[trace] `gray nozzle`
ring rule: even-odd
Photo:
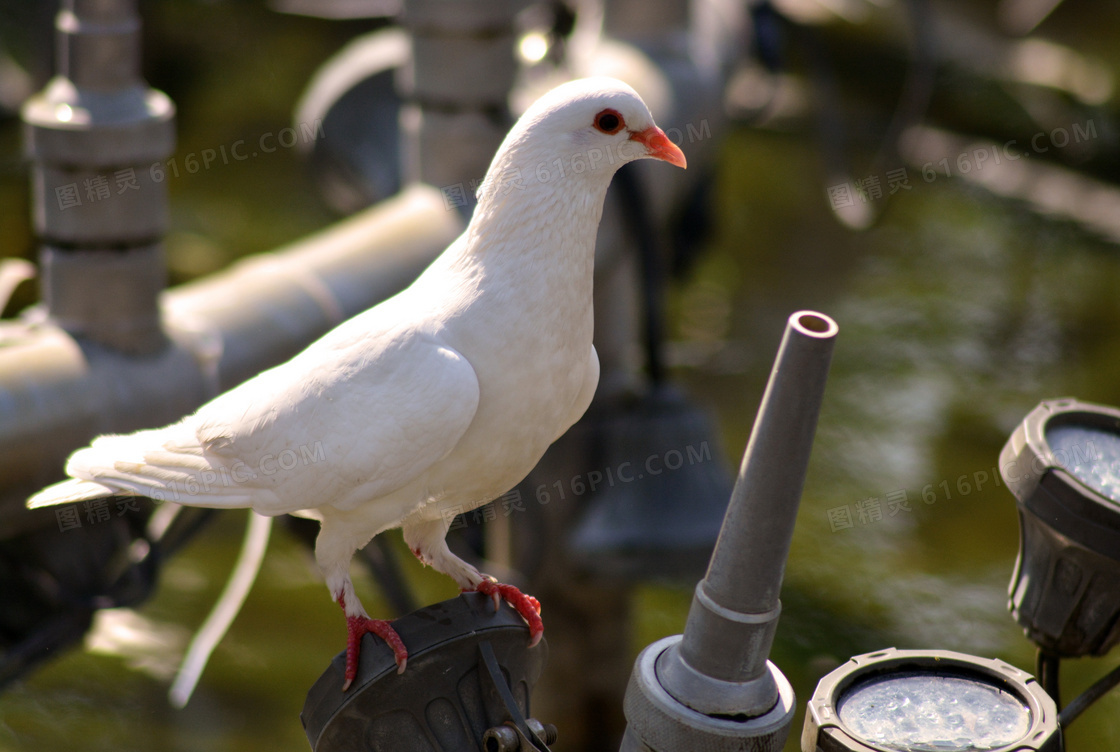
[[[739,739],[758,739],[757,749],[779,748],[793,718],[793,697],[787,680],[768,658],[780,611],[779,595],[838,326],[828,316],[804,310],[790,316],[705,579],[697,585],[683,636],[664,640],[646,649],[659,651],[656,656],[640,655],[627,695],[630,749],[668,750],[700,733],[729,739],[726,723],[741,723]],[[685,735],[671,742],[677,732]]]

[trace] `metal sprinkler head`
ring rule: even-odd
[[[666,638],[647,647],[637,658],[624,703],[628,725],[621,749],[625,752],[664,752],[687,749],[735,752],[748,750],[771,751],[780,749],[789,733],[796,705],[790,682],[768,658],[780,611],[779,594],[838,325],[825,315],[803,310],[789,319],[705,578],[698,584],[683,635]]]

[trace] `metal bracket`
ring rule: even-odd
[[[548,752],[549,748],[538,735],[521,712],[509,687],[489,641],[484,641],[479,644],[480,664],[488,676],[508,715],[508,721],[502,726],[488,730],[483,737],[487,751],[491,749],[487,735],[495,742],[497,752],[512,752],[517,749],[524,750],[534,749],[540,752]],[[504,729],[514,729],[519,738],[517,747],[508,746],[512,740],[508,732],[503,732]]]

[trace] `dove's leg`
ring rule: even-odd
[[[347,536],[342,526],[330,525],[325,520],[316,543],[316,560],[325,578],[333,599],[342,607],[347,620],[347,656],[343,691],[347,690],[357,674],[361,640],[366,633],[373,633],[385,641],[393,651],[400,674],[404,671],[407,663],[407,650],[389,621],[370,618],[354,591],[353,584],[349,574],[349,564],[353,554],[364,542],[359,543]]]
[[[536,598],[524,594],[512,585],[499,583],[493,578],[481,573],[474,567],[453,554],[446,544],[445,536],[450,522],[443,520],[422,520],[408,519],[402,526],[402,532],[407,545],[421,562],[451,577],[464,592],[477,591],[491,596],[497,609],[500,598],[509,602],[527,622],[530,629],[530,646],[537,645],[543,633],[543,623],[540,616],[540,605]]]
[[[349,687],[357,673],[361,640],[366,633],[372,633],[384,640],[393,651],[398,668],[397,673],[403,673],[406,667],[408,654],[403,642],[389,621],[369,618],[355,595],[348,598],[343,594],[336,599],[346,615],[348,635],[347,644],[347,657],[343,689],[344,693]],[[351,604],[356,604],[355,610]]]

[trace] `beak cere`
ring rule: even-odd
[[[681,149],[672,142],[658,126],[652,126],[642,131],[631,133],[630,140],[639,142],[646,147],[648,156],[665,161],[682,168],[686,168],[687,164],[686,159]]]

